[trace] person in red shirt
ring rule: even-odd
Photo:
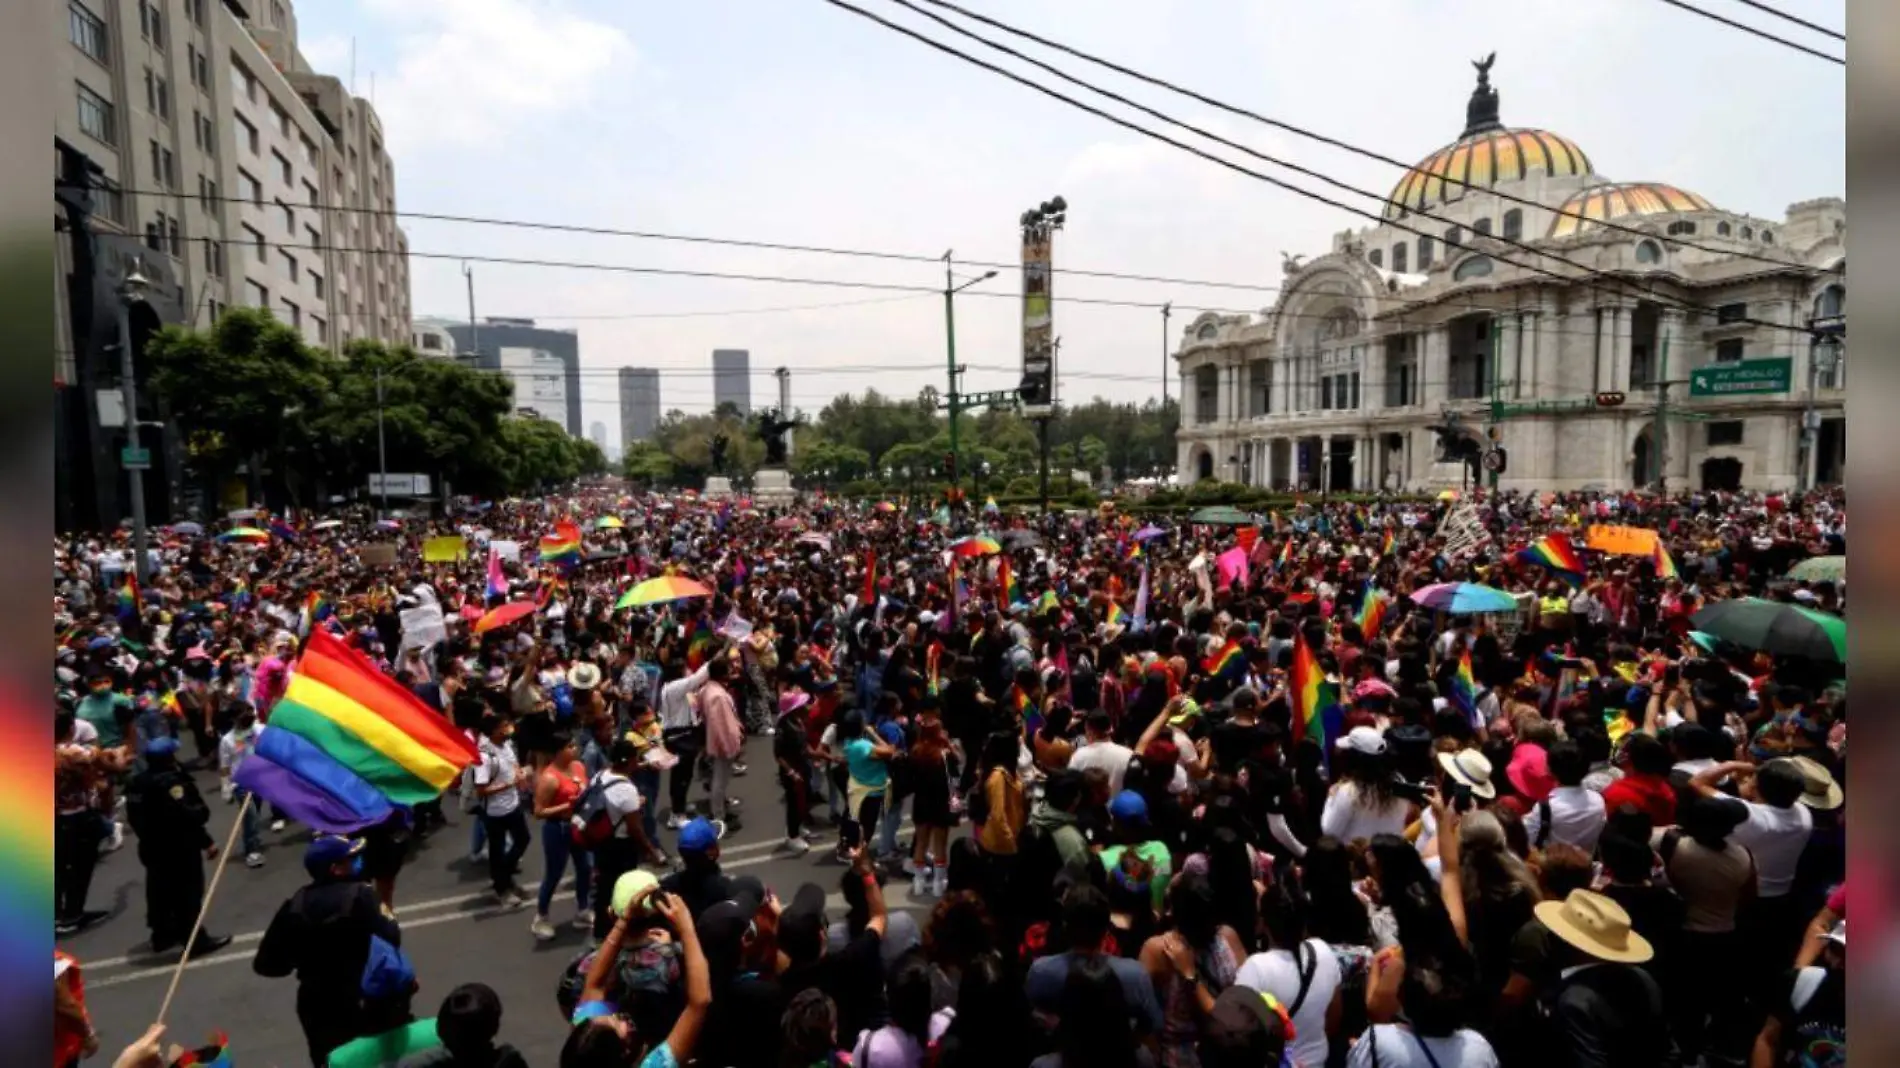
[[[1672,764],[1668,748],[1653,735],[1638,732],[1630,735],[1625,742],[1622,757],[1625,768],[1625,775],[1608,786],[1603,794],[1606,811],[1614,814],[1623,804],[1629,804],[1648,815],[1654,826],[1661,827],[1675,823],[1677,793],[1668,778]]]

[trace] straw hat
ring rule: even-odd
[[[1536,904],[1535,916],[1554,934],[1570,945],[1592,957],[1606,962],[1637,964],[1649,961],[1655,952],[1649,942],[1631,929],[1629,915],[1615,901],[1601,894],[1580,889],[1572,891],[1564,901],[1547,901]]]
[[[1487,799],[1496,798],[1496,789],[1491,780],[1493,767],[1489,759],[1476,749],[1463,749],[1453,753],[1438,753],[1437,758],[1438,765],[1452,780],[1469,788],[1474,796]]]
[[[567,674],[569,685],[575,690],[591,690],[598,686],[602,677],[601,669],[589,662],[582,661],[574,664]]]
[[[1827,768],[1811,757],[1795,755],[1788,760],[1802,776],[1804,781],[1804,793],[1798,800],[1808,807],[1819,810],[1832,810],[1840,807],[1844,802],[1844,792]]]

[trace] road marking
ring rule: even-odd
[[[493,904],[492,890],[483,891],[398,905],[396,920],[405,931],[463,919],[485,919],[528,912],[528,908],[506,909]],[[155,965],[145,963],[155,958],[145,953],[83,962],[88,988],[103,988],[170,975],[177,962]],[[780,860],[793,860],[812,855],[774,852],[784,843],[779,840],[736,847],[728,853],[722,850],[721,867],[724,871],[740,870]],[[184,965],[186,971],[212,966],[251,960],[252,950],[229,948],[213,956],[193,959]],[[264,931],[240,933],[232,936],[232,947],[247,946],[261,941]],[[843,899],[835,893],[827,897],[827,911],[843,909]],[[100,972],[141,964],[124,974],[99,977]],[[570,900],[575,896],[570,888],[554,894],[554,901]],[[727,862],[729,856],[741,853],[761,854]],[[492,902],[485,907],[470,909],[457,907],[480,902]],[[441,915],[427,915],[417,918],[417,914],[434,912],[444,909],[454,909]],[[572,878],[562,880],[561,887],[571,886]]]

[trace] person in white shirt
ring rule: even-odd
[[[474,789],[481,803],[481,817],[486,833],[490,874],[496,901],[507,908],[519,908],[528,901],[526,893],[513,881],[521,859],[529,847],[531,838],[520,795],[529,778],[528,770],[520,766],[510,739],[515,729],[512,722],[493,712],[484,715],[481,725],[477,762],[472,769]]]
[[[1746,807],[1747,817],[1732,833],[1730,839],[1748,849],[1754,858],[1760,899],[1785,898],[1792,889],[1799,859],[1812,832],[1812,812],[1800,802],[1807,780],[1789,758],[1779,758],[1758,767],[1742,760],[1715,765],[1695,775],[1690,782],[1691,788],[1708,797],[1725,797],[1714,786],[1727,773],[1744,779],[1740,803]]]
[[[234,717],[232,729],[221,737],[218,748],[218,759],[224,799],[242,804],[242,826],[244,861],[248,868],[257,868],[263,865],[260,825],[263,821],[262,802],[252,798],[250,804],[243,804],[249,795],[247,791],[234,785],[232,777],[247,755],[254,750],[257,739],[264,728],[257,726],[255,711],[247,705],[240,708]]]
[[[1383,736],[1376,728],[1360,726],[1350,731],[1335,744],[1335,769],[1340,777],[1328,791],[1321,817],[1321,832],[1346,843],[1384,833],[1401,834],[1410,820],[1413,805],[1392,791],[1396,780]]]
[[[1275,881],[1262,898],[1260,913],[1271,949],[1248,956],[1236,972],[1234,983],[1271,995],[1287,1010],[1296,1037],[1287,1044],[1287,1055],[1298,1065],[1326,1065],[1330,1046],[1329,1032],[1338,1028],[1340,1014],[1339,993],[1342,976],[1337,956],[1324,940],[1307,937],[1305,900],[1302,892],[1285,882]]]
[[[1079,774],[1095,768],[1103,771],[1109,778],[1111,797],[1120,794],[1127,766],[1134,755],[1132,750],[1111,740],[1112,718],[1106,710],[1096,709],[1088,714],[1084,723],[1088,741],[1071,755],[1068,767]]]
[[[1533,849],[1540,849],[1550,842],[1562,842],[1592,855],[1607,818],[1606,808],[1602,795],[1581,785],[1589,770],[1589,762],[1575,741],[1563,740],[1552,744],[1547,753],[1547,767],[1558,784],[1546,798],[1532,806],[1524,818],[1525,831]]]
[[[1376,1002],[1393,1015],[1402,1015],[1402,1022],[1371,1024],[1352,1047],[1346,1059],[1347,1068],[1498,1068],[1498,1056],[1481,1033],[1461,1025],[1469,1012],[1470,982],[1429,962],[1405,963],[1396,952],[1375,955],[1368,981],[1368,1004]]]
[[[660,687],[659,718],[663,734],[662,743],[667,751],[679,757],[678,763],[673,767],[668,784],[671,807],[666,823],[667,829],[678,830],[692,816],[686,802],[699,757],[705,746],[704,728],[699,712],[692,698],[708,682],[709,674],[706,664],[697,670]]]

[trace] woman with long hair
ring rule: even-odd
[[[957,775],[950,741],[934,699],[930,699],[917,711],[917,734],[905,757],[911,767],[912,799],[912,818],[915,828],[912,860],[914,871],[911,893],[913,897],[942,894],[948,885],[948,838],[958,818],[951,804],[954,783]]]
[[[1031,1068],[1154,1068],[1155,1060],[1146,1047],[1137,1044],[1124,992],[1106,957],[1090,954],[1073,958],[1059,998],[1059,1019],[1055,1038],[1056,1050],[1031,1062]]]
[[[1477,1005],[1491,1006],[1509,977],[1512,938],[1533,917],[1535,904],[1543,898],[1535,875],[1509,847],[1503,825],[1491,811],[1479,809],[1466,813],[1456,821],[1460,882],[1463,894],[1468,940],[1479,966],[1474,988]]]
[[[1357,727],[1339,741],[1334,756],[1334,767],[1339,778],[1328,792],[1320,822],[1320,832],[1347,843],[1385,833],[1401,834],[1414,816],[1415,806],[1396,793],[1397,775],[1384,736],[1371,727]]]
[[[851,1061],[854,1068],[922,1068],[929,1043],[932,1018],[931,987],[928,964],[921,955],[913,954],[899,960],[887,984],[889,1023],[877,1029],[863,1031],[856,1042]]]
[[[1306,889],[1311,907],[1309,920],[1313,935],[1336,947],[1346,946],[1371,947],[1374,942],[1367,903],[1356,893],[1353,883],[1353,865],[1351,853],[1338,839],[1323,836],[1308,849],[1299,866],[1302,884]]]
[[[957,986],[954,1007],[939,1012],[933,1019],[933,1032],[937,1033],[937,1068],[1019,1068],[1028,1063],[1035,1045],[1031,1035],[1031,1020],[1021,981],[1006,967],[1000,954],[988,950],[968,960]]]
[[[1168,1068],[1198,1068],[1199,1061],[1195,1046],[1202,1020],[1213,1010],[1215,997],[1231,984],[1246,953],[1237,932],[1220,922],[1214,890],[1204,877],[1190,874],[1175,880],[1168,891],[1168,931],[1150,937],[1141,947],[1139,960],[1153,982],[1163,1006],[1163,1023],[1159,1037],[1162,1064]]]
[[[1260,882],[1256,879],[1257,869],[1252,848],[1237,830],[1231,827],[1220,827],[1213,832],[1207,851],[1207,882],[1214,901],[1214,908],[1220,924],[1236,933],[1244,952],[1252,952],[1258,945]]]

